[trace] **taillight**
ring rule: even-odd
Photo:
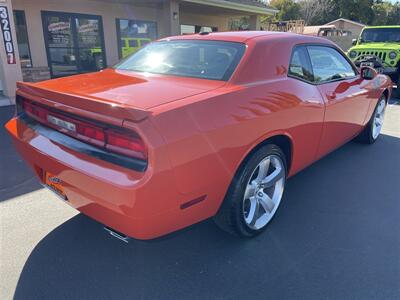
[[[98,146],[104,146],[105,144],[105,136],[104,129],[100,127],[94,126],[82,122],[78,122],[76,127],[76,131],[77,135],[78,138],[87,142],[94,144]]]
[[[147,160],[147,149],[142,139],[134,132],[122,129],[109,129],[105,126],[100,126],[95,124],[70,117],[64,115],[47,109],[43,107],[36,105],[29,101],[23,100],[22,105],[23,109],[27,115],[48,126],[56,129],[68,135],[98,147],[106,148],[109,151],[136,158],[143,160]]]
[[[106,131],[107,140],[106,144],[106,148],[114,152],[117,152],[129,156],[136,157],[142,159],[147,159],[147,151],[143,141],[140,137],[131,133],[124,133],[111,130]]]
[[[26,113],[30,116],[43,122],[47,122],[47,112],[46,110],[42,108],[31,104],[30,102],[24,101],[23,104],[23,108]]]

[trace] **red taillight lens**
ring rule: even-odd
[[[126,155],[143,159],[147,159],[147,151],[143,141],[139,136],[129,133],[123,133],[112,130],[108,130],[106,133],[107,139],[106,148],[114,152],[117,152]]]
[[[23,104],[23,108],[26,113],[33,118],[43,122],[47,122],[47,112],[46,110],[42,108],[31,104],[30,102],[24,101]]]
[[[76,131],[78,135],[78,138],[97,145],[104,146],[105,140],[105,134],[103,128],[89,125],[85,123],[81,122],[77,123]]]
[[[105,148],[113,152],[140,159],[145,160],[147,159],[147,149],[142,139],[136,134],[134,132],[122,130],[113,130],[88,122],[49,110],[41,106],[35,104],[29,101],[24,100],[22,103],[23,110],[31,117],[48,126],[56,129],[68,135],[96,146]]]

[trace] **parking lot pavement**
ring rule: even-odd
[[[68,299],[74,298],[85,299],[159,299],[259,298],[280,299],[400,299],[400,104],[393,101],[387,111],[383,135],[373,146],[349,143],[289,180],[286,193],[276,217],[265,233],[252,240],[239,240],[220,231],[209,220],[165,237],[151,241],[132,241],[127,244],[109,236],[98,223],[78,213],[38,185],[31,172],[16,154],[2,127],[0,131],[0,167],[1,258],[0,295],[5,299]],[[0,108],[0,125],[13,114],[11,108]]]

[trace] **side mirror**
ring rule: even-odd
[[[354,47],[357,43],[357,39],[352,39],[352,44]]]
[[[362,79],[366,80],[370,80],[374,79],[377,75],[378,74],[376,70],[370,67],[368,67],[364,66],[366,67],[361,67],[360,71],[361,77]]]

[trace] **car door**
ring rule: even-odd
[[[293,160],[292,171],[296,172],[310,164],[315,160],[319,146],[322,133],[325,109],[325,104],[319,91],[318,86],[314,84],[311,64],[307,50],[305,45],[300,44],[293,48],[288,70],[289,84],[285,86],[287,99],[292,98],[297,100],[300,104],[295,111],[292,120],[298,126],[291,127],[291,135],[295,137],[293,142],[296,146],[297,154],[294,154]]]
[[[322,156],[338,147],[352,138],[362,130],[369,107],[370,101],[368,95],[368,91],[360,86],[362,80],[357,71],[344,55],[334,47],[327,45],[312,45],[307,47],[312,67],[314,78],[314,82],[317,86],[326,104],[323,131],[318,152],[318,157]]]

